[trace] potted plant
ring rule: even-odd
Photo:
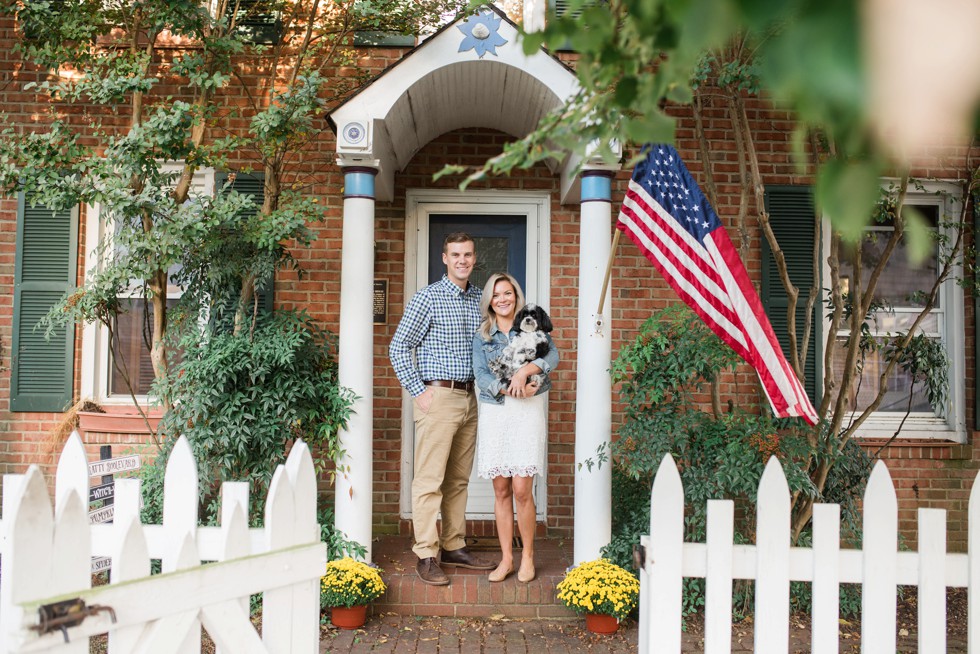
[[[637,604],[639,593],[639,581],[632,573],[604,558],[582,563],[568,570],[565,577],[557,586],[557,596],[560,601],[573,610],[586,615],[586,628],[593,633],[610,634],[617,630],[620,621],[626,618]]]
[[[321,579],[321,607],[331,609],[331,622],[336,626],[343,629],[357,629],[365,624],[367,604],[379,597],[385,592],[386,586],[376,568],[368,564],[348,557],[327,562],[326,572]]]

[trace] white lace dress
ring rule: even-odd
[[[543,474],[547,449],[547,426],[546,413],[548,392],[523,399],[516,399],[505,395],[503,405],[479,402],[477,461],[478,477],[485,478],[520,476],[524,477]]]

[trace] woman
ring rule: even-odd
[[[533,493],[534,475],[543,473],[547,448],[546,393],[552,385],[548,374],[558,363],[560,354],[548,335],[549,350],[544,357],[524,365],[506,385],[491,372],[488,363],[498,357],[514,334],[514,317],[525,302],[519,283],[509,273],[492,274],[485,287],[481,303],[482,321],[473,341],[473,366],[478,389],[479,409],[477,457],[478,476],[492,480],[495,496],[495,520],[502,553],[500,564],[488,577],[491,582],[501,582],[514,571],[513,549],[514,505],[516,501],[517,524],[524,545],[517,580],[527,583],[535,578],[534,539],[536,515]],[[541,374],[539,386],[528,381],[529,375]]]

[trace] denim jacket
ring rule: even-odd
[[[503,404],[505,396],[502,394],[506,387],[489,368],[488,362],[497,359],[510,340],[507,335],[497,329],[496,325],[492,325],[490,332],[490,341],[485,341],[479,332],[474,336],[472,360],[479,401],[489,403]],[[543,357],[532,362],[542,369],[542,382],[535,394],[538,395],[548,391],[551,387],[550,373],[559,361],[559,353],[550,335],[546,334],[549,346],[549,352]],[[516,330],[511,330],[511,336],[516,336]]]

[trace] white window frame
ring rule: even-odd
[[[133,397],[128,394],[114,394],[110,393],[111,367],[108,330],[99,322],[85,324],[82,331],[82,352],[80,389],[81,397],[103,405],[132,405]],[[108,212],[98,203],[86,205],[85,245],[85,279],[100,270],[104,263],[100,256],[99,245],[106,239],[111,239],[113,231]],[[215,188],[215,168],[199,168],[195,173],[192,186],[198,194],[207,197],[213,196]],[[182,296],[183,288],[169,283],[168,288],[168,298],[176,299]],[[178,172],[182,169],[183,163],[165,163],[162,168],[163,172]],[[141,404],[149,404],[153,400],[152,396],[136,394],[135,399]],[[134,286],[128,294],[119,297],[139,297]]]
[[[939,440],[966,443],[966,431],[964,292],[957,282],[963,275],[961,259],[958,258],[949,276],[939,290],[939,306],[931,311],[938,317],[939,335],[946,347],[946,353],[949,360],[947,404],[943,415],[927,412],[911,412],[897,437],[901,439]],[[956,223],[962,214],[962,187],[954,182],[940,181],[922,181],[908,187],[905,204],[916,206],[932,205],[938,208],[938,224]],[[893,435],[905,416],[905,412],[875,412],[856,430],[855,437],[876,439],[889,438]],[[829,222],[825,217],[824,252],[829,251],[831,230]],[[828,322],[826,346],[831,339],[849,335],[849,330],[844,329],[832,334]],[[829,265],[824,261],[824,279],[829,279]],[[824,294],[824,306],[829,306],[830,298],[826,288]],[[861,413],[855,410],[844,421],[857,418]],[[884,185],[897,184],[898,180],[885,180]]]

